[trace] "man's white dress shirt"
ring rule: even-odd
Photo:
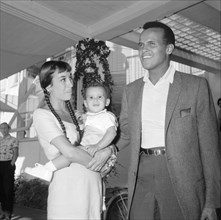
[[[165,146],[165,120],[166,106],[170,82],[172,85],[175,72],[174,66],[170,65],[166,73],[160,78],[158,82],[154,85],[152,83],[149,79],[149,74],[150,73],[146,72],[143,79],[145,83],[144,85],[142,103],[142,139],[141,148],[153,148],[158,147]]]

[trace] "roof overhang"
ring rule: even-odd
[[[110,41],[132,48],[137,49],[138,35],[134,34],[133,30],[141,26],[146,22],[152,20],[160,20],[176,13],[181,14],[220,33],[220,1],[208,0],[191,0],[187,1],[183,0],[145,1],[41,1],[31,0],[13,1],[1,0],[1,9],[0,14],[1,18],[0,25],[1,30],[0,47],[0,80],[28,67],[42,62],[47,58],[57,54],[74,45],[80,40],[86,37],[92,37],[97,39]],[[181,62],[191,64],[216,73],[220,72],[220,62],[208,60],[204,57],[200,57],[187,51],[182,51],[176,50],[173,59]]]

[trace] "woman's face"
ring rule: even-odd
[[[54,99],[66,101],[66,100],[70,100],[72,95],[72,91],[73,83],[71,73],[66,71],[64,72],[59,73],[57,69],[53,75],[52,82],[50,88],[49,87],[50,93],[50,97]]]

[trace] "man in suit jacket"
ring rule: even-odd
[[[220,207],[221,160],[219,148],[218,127],[214,105],[209,87],[206,79],[176,71],[170,64],[170,58],[175,45],[175,39],[173,31],[165,24],[158,22],[147,22],[143,27],[139,42],[139,54],[142,65],[147,71],[145,76],[126,86],[123,95],[120,119],[120,126],[121,134],[117,145],[120,150],[129,144],[131,152],[128,186],[128,216],[130,220],[148,219],[173,220],[216,220],[216,214],[215,209]]]

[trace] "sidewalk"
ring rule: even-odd
[[[27,207],[16,205],[14,207],[14,212],[12,216],[12,220],[45,220],[47,219],[47,215],[46,211],[41,210]]]
[[[27,207],[16,205],[14,205],[14,214],[12,216],[11,220],[47,220],[47,215],[46,211],[41,210]],[[221,220],[221,208],[217,210],[218,218],[218,220]]]

